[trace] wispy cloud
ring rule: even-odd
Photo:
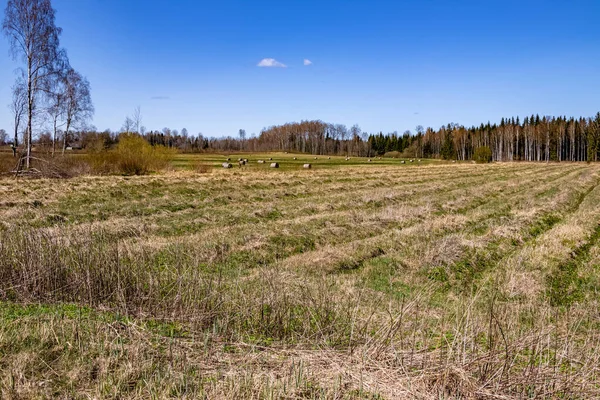
[[[168,96],[154,96],[150,98],[153,100],[167,100],[171,98]]]
[[[308,59],[304,59],[304,66],[309,66],[313,64],[312,61],[311,61]]]
[[[288,67],[284,64],[272,58],[264,58],[256,65],[259,67],[272,67],[285,68]]]

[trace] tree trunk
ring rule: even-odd
[[[55,155],[56,142],[57,130],[57,119],[58,118],[54,117],[54,128],[53,132],[52,149],[52,157],[56,156]]]
[[[65,155],[66,145],[67,142],[66,141],[69,130],[71,123],[71,119],[69,118],[67,118],[66,128],[64,133],[63,136],[63,144],[62,153],[63,157]]]
[[[16,157],[18,144],[18,128],[19,124],[17,121],[15,124],[14,138],[13,145],[13,157]]]
[[[31,74],[32,62],[30,58],[28,61],[28,122],[26,136],[27,155],[26,160],[26,169],[30,169],[30,161],[32,146],[32,130],[33,108],[33,84]]]

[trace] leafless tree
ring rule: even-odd
[[[27,103],[27,119],[26,142],[27,152],[26,165],[29,169],[33,134],[33,121],[36,108],[41,97],[48,85],[48,81],[53,78],[57,70],[61,69],[60,63],[67,59],[62,56],[63,52],[59,47],[59,36],[62,30],[55,25],[55,13],[50,0],[8,0],[3,23],[3,30],[10,42],[13,58],[22,60],[25,65],[24,71],[26,87]]]
[[[187,129],[188,128],[183,127],[180,133],[181,137],[181,143],[180,147],[183,151],[187,151],[188,149],[189,137],[189,133]]]
[[[131,133],[135,124],[133,120],[133,119],[128,116],[127,116],[125,120],[121,129],[122,132],[127,133]]]
[[[5,144],[8,136],[7,132],[3,129],[0,129],[0,144]]]
[[[13,116],[14,131],[13,146],[13,156],[16,156],[19,140],[18,138],[20,129],[23,123],[23,118],[26,112],[27,108],[27,92],[25,84],[22,80],[18,80],[12,88],[13,96],[10,106]]]
[[[47,108],[47,112],[52,122],[52,156],[54,157],[56,149],[57,135],[58,129],[64,125],[64,118],[66,110],[66,89],[64,76],[59,79],[56,79],[52,81],[50,89],[46,96],[48,101]]]
[[[73,68],[69,69],[64,78],[65,92],[65,117],[66,123],[65,132],[63,136],[63,155],[66,148],[69,131],[72,126],[84,123],[93,116],[94,108],[91,99],[91,94],[89,82],[77,72]]]
[[[137,106],[134,110],[133,117],[132,117],[135,130],[136,133],[141,133],[140,128],[141,130],[142,123],[142,119],[141,110],[140,106]]]
[[[243,150],[245,146],[246,133],[245,129],[239,129],[239,132],[238,132],[240,140],[241,148]]]
[[[171,131],[170,128],[166,127],[165,126],[162,130],[162,132],[165,138],[167,148],[168,147],[172,147],[171,135]]]

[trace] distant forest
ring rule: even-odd
[[[319,121],[303,121],[265,128],[257,135],[248,136],[242,128],[236,137],[209,138],[202,135],[190,135],[185,128],[180,131],[165,128],[160,131],[146,131],[130,121],[118,132],[105,131],[101,132],[89,131],[69,132],[67,143],[79,148],[110,147],[118,142],[121,132],[139,133],[152,145],[162,145],[188,152],[282,151],[307,153],[317,155],[347,155],[362,156],[389,155],[405,157],[439,158],[457,160],[472,160],[478,149],[485,149],[492,161],[597,161],[600,148],[600,111],[594,118],[579,118],[553,117],[534,115],[523,118],[503,118],[499,124],[483,124],[469,128],[452,123],[437,129],[417,127],[415,132],[373,134],[364,132],[356,125],[349,128],[341,124],[332,124]],[[37,144],[42,146],[52,146],[51,134],[41,134]]]

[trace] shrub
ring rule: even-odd
[[[169,149],[163,146],[153,146],[140,136],[135,134],[124,134],[120,136],[119,142],[115,149],[109,150],[105,150],[100,147],[90,149],[89,158],[92,166],[96,172],[105,173],[120,173],[128,175],[144,175],[150,172],[158,171],[167,167],[175,154],[175,150]]]
[[[85,156],[78,154],[72,154],[60,155],[60,151],[54,158],[49,154],[38,151],[32,155],[31,163],[32,173],[25,175],[29,177],[43,178],[69,178],[81,175],[86,175],[90,173],[90,166],[88,160]],[[17,157],[13,157],[12,153],[0,151],[0,176],[14,176],[21,154]],[[21,169],[24,165],[24,161],[22,160]]]
[[[479,147],[475,150],[473,158],[476,162],[481,163],[488,163],[492,161],[492,152],[490,148],[486,146],[482,146],[484,147]]]
[[[78,154],[68,154],[70,155],[51,157],[45,156],[46,163],[38,163],[38,166],[41,171],[43,176],[54,178],[68,178],[77,176],[90,174],[91,170],[89,163],[84,155]]]

